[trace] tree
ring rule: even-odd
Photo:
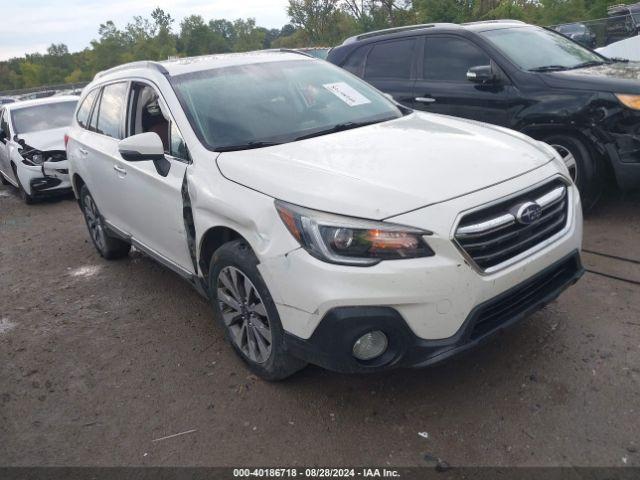
[[[242,52],[262,49],[266,34],[264,30],[256,28],[255,19],[250,18],[246,20],[238,19],[233,22],[233,27],[235,34],[235,42],[233,47],[233,51],[238,52]]]
[[[339,4],[339,0],[289,0],[288,13],[291,19],[291,23],[305,31],[311,43],[317,45],[322,44],[332,37],[332,27],[335,26],[338,19],[339,12],[338,8]]]

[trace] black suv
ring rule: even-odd
[[[620,188],[640,188],[640,65],[608,59],[550,30],[514,21],[489,21],[461,25],[449,24],[420,25],[370,33],[351,38],[329,52],[328,60],[363,78],[404,105],[429,112],[458,116],[508,127],[553,145],[563,157],[582,193],[584,206],[591,206],[600,194],[607,165],[611,166]]]
[[[608,8],[607,13],[608,17],[605,24],[605,44],[607,45],[640,34],[640,3],[628,5],[615,5]]]

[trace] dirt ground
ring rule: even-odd
[[[425,455],[442,458],[452,465],[549,466],[561,465],[606,466],[640,465],[640,284],[589,273],[560,299],[502,337],[466,355],[434,368],[358,376],[339,375],[311,366],[284,383],[268,384],[249,374],[212,321],[209,306],[187,283],[138,252],[117,263],[104,261],[94,251],[77,205],[69,198],[27,206],[21,203],[11,187],[0,187],[0,465],[187,465],[218,466],[356,465],[426,466]],[[585,249],[640,262],[640,195],[611,194],[586,221]],[[640,283],[640,264],[585,252],[587,269]]]

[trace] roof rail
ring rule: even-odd
[[[298,50],[289,48],[279,48],[273,50],[276,51],[284,53],[292,53],[301,55],[306,56],[311,58],[315,58],[313,56],[303,51]]]
[[[428,24],[421,24],[391,28],[368,32],[347,38],[343,43],[343,45],[355,42],[359,40],[377,36],[408,31],[437,27],[438,26],[459,26],[451,23],[430,23]]]
[[[526,22],[514,19],[496,19],[494,20],[484,20],[480,21],[468,22],[461,24],[466,26],[469,25],[489,24],[496,23],[509,23],[526,24]]]
[[[157,62],[153,61],[137,61],[124,64],[99,72],[95,75],[94,80],[96,80],[108,74],[124,70],[132,69],[137,68],[146,68],[155,70],[159,72],[164,75],[168,75],[168,72],[164,66]]]

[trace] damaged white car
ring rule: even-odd
[[[71,122],[78,100],[76,96],[66,96],[19,102],[3,106],[0,110],[0,181],[5,185],[11,184],[18,189],[23,200],[30,205],[36,198],[71,192],[65,148],[65,132]]]

